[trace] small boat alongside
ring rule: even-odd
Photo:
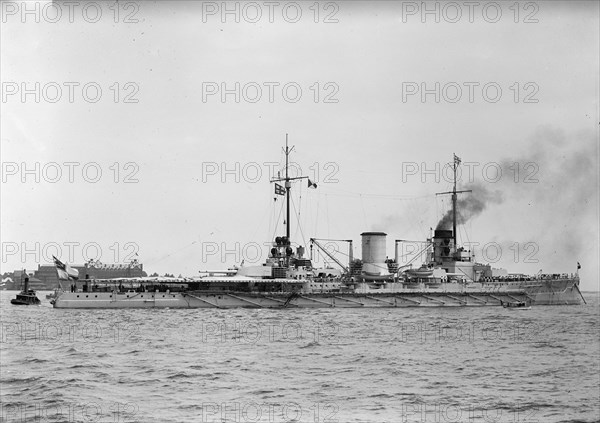
[[[51,300],[51,302],[59,296],[60,290],[61,289],[57,288],[51,293],[46,295],[46,299]]]
[[[528,302],[517,302],[519,301],[511,302],[502,302],[501,300],[501,305],[505,308],[513,310],[530,310],[532,305]]]

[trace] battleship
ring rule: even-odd
[[[438,227],[424,243],[425,261],[419,268],[399,265],[397,239],[394,259],[388,259],[386,253],[387,234],[383,232],[365,232],[361,233],[362,259],[353,259],[353,242],[349,239],[349,259],[347,265],[326,250],[316,237],[310,239],[310,256],[306,256],[306,247],[292,242],[290,235],[290,194],[293,183],[307,179],[309,187],[315,186],[307,176],[290,176],[288,172],[289,156],[294,147],[289,148],[286,135],[285,156],[285,169],[272,180],[277,195],[285,195],[286,206],[285,235],[275,237],[267,258],[261,265],[240,265],[224,271],[201,272],[200,276],[185,278],[151,277],[93,278],[79,279],[62,272],[63,280],[69,280],[70,289],[61,289],[52,303],[55,308],[291,308],[375,308],[465,306],[502,306],[508,303],[524,303],[535,306],[546,305],[577,305],[585,301],[580,291],[578,270],[574,273],[524,275],[512,274],[475,261],[474,254],[457,244],[457,195],[463,191],[457,191],[456,173],[461,161],[454,155],[454,178],[453,191],[446,193],[452,195],[452,229]],[[313,266],[312,253],[315,246],[337,264],[339,269],[329,267],[319,268]]]

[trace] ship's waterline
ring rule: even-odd
[[[234,308],[344,308],[447,307],[463,307],[500,306],[504,302],[525,301],[535,305],[572,305],[581,304],[583,297],[571,279],[554,279],[543,284],[532,284],[524,289],[514,289],[509,285],[479,284],[475,287],[465,287],[458,284],[446,284],[439,289],[393,287],[379,288],[379,292],[366,286],[351,293],[280,292],[260,293],[237,292],[177,291],[116,291],[67,292],[60,295],[54,302],[54,308],[217,308],[221,309]]]

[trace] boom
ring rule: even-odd
[[[312,244],[314,244],[346,272],[350,269],[346,266],[339,260],[334,256],[322,245],[314,238],[310,238],[311,246],[311,253],[312,251]],[[352,260],[352,240],[327,240],[332,241],[349,242],[349,257],[350,263]],[[324,238],[320,240],[325,240]]]

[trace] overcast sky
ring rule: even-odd
[[[194,275],[201,269],[226,268],[241,260],[256,261],[256,247],[284,232],[281,196],[275,201],[269,171],[282,168],[286,132],[294,149],[291,158],[319,187],[308,190],[304,180],[293,185],[295,218],[292,222],[292,238],[303,245],[311,237],[355,240],[354,256],[360,257],[360,232],[378,230],[388,233],[388,255],[394,255],[393,239],[424,240],[450,206],[449,197],[434,194],[452,189],[451,174],[441,172],[456,152],[463,162],[459,189],[474,189],[473,194],[461,194],[475,213],[459,231],[460,242],[471,242],[479,260],[517,272],[573,272],[580,261],[583,290],[598,290],[598,136],[599,2],[482,2],[471,9],[462,3],[413,2],[330,2],[230,3],[215,2],[154,2],[47,4],[2,3],[1,31],[1,137],[2,183],[1,200],[2,272],[35,267],[56,253],[78,265],[93,256],[105,263],[125,262],[135,250],[148,272]]]

